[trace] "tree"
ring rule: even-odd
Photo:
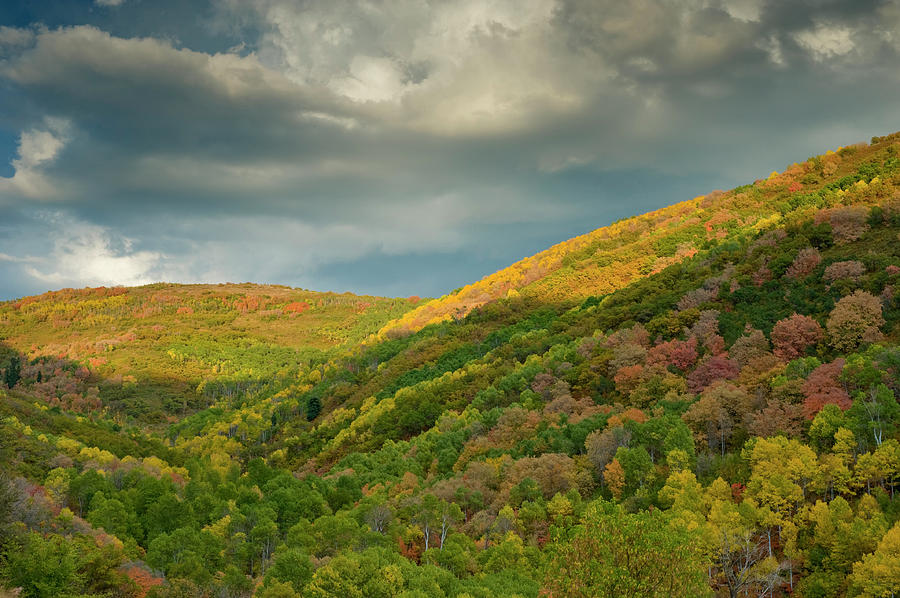
[[[805,355],[807,349],[820,341],[823,335],[821,326],[813,318],[795,313],[791,316],[777,322],[772,329],[771,337],[774,347],[774,354],[778,357],[785,360],[792,360]]]
[[[707,563],[697,536],[659,510],[628,515],[620,505],[600,500],[588,506],[579,525],[569,530],[561,530],[548,548],[549,560],[544,579],[544,587],[548,596],[578,598],[613,598],[623,596],[640,596],[644,598],[668,597],[677,595],[698,597],[712,595],[705,579]]]
[[[318,396],[314,395],[308,399],[307,403],[306,412],[306,416],[308,421],[312,421],[316,419],[321,411],[321,402]]]
[[[649,454],[643,446],[631,447],[620,447],[617,451],[614,461],[620,464],[624,473],[625,485],[629,492],[634,492],[639,487],[643,486],[644,481],[653,469],[653,464]]]
[[[834,239],[838,244],[842,244],[854,241],[860,238],[869,228],[867,221],[868,217],[868,209],[863,206],[847,206],[823,211],[816,215],[816,224],[826,220],[831,224]]]
[[[266,516],[259,518],[250,531],[249,536],[256,548],[260,564],[260,571],[264,571],[273,552],[278,538],[278,528],[276,523]],[[254,570],[251,565],[251,574]]]
[[[790,403],[782,400],[771,399],[764,409],[749,415],[750,422],[748,426],[748,432],[755,436],[767,437],[782,434],[791,437],[798,437],[802,433],[804,418],[804,410],[802,406]]]
[[[648,365],[652,365],[661,364],[666,366],[671,365],[682,371],[686,370],[696,362],[698,356],[697,349],[697,337],[690,337],[687,341],[681,341],[676,339],[658,344],[650,349],[647,354],[647,361]]]
[[[449,531],[455,523],[463,519],[463,513],[459,506],[454,503],[449,503],[438,498],[432,494],[426,494],[413,505],[413,519],[423,532],[426,552],[430,547],[430,541],[433,533],[438,533],[439,547],[441,549]]]
[[[818,412],[813,419],[808,432],[810,439],[815,447],[822,451],[830,449],[834,443],[836,432],[842,427],[846,427],[847,420],[842,409],[835,404],[831,403],[824,406]]]
[[[850,578],[850,588],[852,596],[863,596],[867,598],[878,598],[893,597],[900,594],[900,522],[887,532],[879,543],[875,552],[864,556],[862,560],[853,565],[853,572]]]
[[[334,555],[343,550],[354,547],[356,541],[360,536],[360,527],[355,518],[351,517],[347,511],[341,511],[334,515],[328,515],[318,518],[315,522],[313,529],[313,536],[314,542],[312,548],[314,555],[319,558],[329,555]]]
[[[748,531],[733,534],[721,529],[718,549],[715,557],[718,575],[723,580],[731,598],[750,595],[763,597],[769,595],[779,580],[782,567],[771,555],[771,551],[767,547],[765,540],[756,537]],[[753,589],[753,594],[747,593]]]
[[[843,261],[833,263],[826,267],[823,277],[826,281],[833,282],[840,280],[847,280],[856,281],[867,271],[863,263],[855,260]]]
[[[859,393],[853,402],[853,406],[847,412],[848,416],[856,422],[858,429],[867,436],[871,434],[876,446],[881,446],[885,435],[890,433],[897,428],[897,419],[900,414],[900,407],[892,391],[884,384],[872,385],[867,392]]]
[[[453,525],[458,524],[464,517],[462,511],[459,506],[454,503],[449,503],[443,500],[441,506],[439,513],[439,550],[443,550],[446,538]]]
[[[772,512],[787,516],[803,501],[809,486],[814,480],[818,472],[817,458],[815,452],[807,446],[794,439],[778,436],[771,438],[756,438],[746,444],[744,450],[744,456],[750,463],[751,473],[747,488],[749,493],[762,506],[770,508]]]
[[[740,371],[738,365],[724,355],[715,355],[702,360],[699,364],[687,377],[688,387],[691,392],[699,393],[716,381],[736,378]]]
[[[625,485],[625,472],[619,461],[614,458],[605,466],[603,473],[603,479],[613,496],[617,499],[621,498]]]
[[[114,498],[106,499],[103,493],[97,492],[91,501],[87,518],[95,527],[104,529],[107,533],[112,534],[123,540],[129,537],[139,540],[141,536],[137,518],[133,511],[128,510],[123,503]]]
[[[682,419],[697,435],[706,435],[707,444],[710,451],[718,447],[723,455],[735,428],[752,409],[752,402],[750,396],[741,388],[726,382],[719,382],[706,389],[698,400],[683,414]]]
[[[295,591],[291,584],[278,581],[274,581],[260,589],[256,595],[259,598],[299,598],[300,594]]]
[[[804,409],[808,419],[813,419],[824,406],[831,404],[837,405],[840,409],[845,410],[849,409],[851,405],[850,397],[840,379],[846,362],[842,357],[831,362],[820,366],[813,370],[804,382],[801,388],[805,396]]]
[[[5,566],[2,571],[3,575],[13,587],[23,587],[23,595],[36,598],[53,598],[71,593],[76,593],[82,582],[77,570],[76,556],[73,544],[60,535],[52,535],[45,538],[33,531],[27,535],[21,549],[7,549]]]
[[[221,584],[222,595],[231,598],[238,598],[247,595],[252,587],[251,581],[239,568],[234,565],[228,565],[223,572],[223,576]]]
[[[631,438],[631,432],[621,425],[617,426],[610,426],[603,430],[596,430],[587,436],[585,443],[586,450],[588,458],[595,467],[597,473],[601,474],[609,462],[613,459],[618,448],[622,446],[627,446]]]
[[[865,291],[858,290],[853,293],[840,299],[830,314],[826,326],[833,347],[838,350],[845,351],[851,351],[857,348],[860,344],[874,342],[881,338],[880,328],[885,322],[882,313],[882,304],[880,299]]]
[[[810,274],[818,267],[821,262],[821,257],[818,251],[814,248],[805,248],[800,251],[793,262],[788,268],[785,274],[791,278],[804,278]]]
[[[4,381],[7,387],[11,389],[16,386],[16,385],[20,379],[21,373],[21,362],[18,356],[12,356],[9,360],[4,373]]]
[[[729,350],[729,357],[742,368],[747,365],[752,361],[768,354],[769,348],[769,343],[762,331],[757,329],[753,329],[748,331],[742,336],[735,341]]]
[[[383,534],[390,523],[393,516],[393,513],[388,505],[379,503],[373,506],[366,515],[365,519],[372,531]]]
[[[339,555],[317,569],[311,581],[305,589],[303,596],[313,598],[388,598],[402,594],[406,586],[406,580],[399,564],[401,557],[384,549],[369,549],[360,553],[350,552]]]
[[[264,584],[268,587],[276,586],[281,583],[288,584],[295,592],[300,593],[305,585],[310,581],[314,572],[314,568],[308,555],[300,549],[285,549],[280,546],[275,555],[273,564],[266,571]]]
[[[16,520],[16,506],[19,501],[19,494],[9,478],[4,472],[0,471],[0,552],[7,542],[13,535],[13,524]]]

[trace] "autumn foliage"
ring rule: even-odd
[[[775,355],[782,359],[791,360],[804,355],[807,349],[820,341],[823,337],[822,327],[812,318],[795,313],[788,318],[779,321],[774,325],[771,335]]]
[[[0,582],[33,595],[336,597],[341,596],[769,596],[880,596],[896,590],[900,476],[900,242],[900,139],[899,134],[817,156],[735,190],[714,193],[584,235],[435,301],[361,297],[255,285],[152,285],[135,289],[66,291],[0,305],[0,544]]]

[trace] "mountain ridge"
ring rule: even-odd
[[[609,225],[558,243],[543,251],[519,261],[445,296],[425,302],[381,330],[380,335],[403,333],[450,318],[463,316],[474,308],[505,296],[510,292],[524,293],[550,300],[603,294],[622,287],[643,274],[656,272],[692,254],[710,240],[726,238],[735,221],[744,228],[748,219],[765,227],[776,222],[765,220],[779,214],[776,205],[769,209],[750,203],[764,195],[767,201],[780,202],[801,191],[816,193],[827,185],[826,179],[844,173],[849,177],[861,159],[856,150],[868,145],[857,143],[793,164],[782,173],[772,172],[767,178],[727,191],[716,191],[646,213],[622,219]],[[628,241],[629,235],[647,231],[647,225],[670,228],[666,232],[652,231],[650,237]],[[872,140],[887,146],[899,136],[895,133]],[[645,250],[653,243],[655,256]],[[574,275],[567,276],[566,269],[574,270]],[[729,208],[733,213],[722,213]]]

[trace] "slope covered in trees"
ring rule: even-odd
[[[867,190],[874,180],[876,188],[885,184],[885,179],[896,167],[892,154],[887,160],[872,160],[872,148],[865,148],[858,144],[793,164],[781,173],[773,172],[768,177],[726,192],[718,191],[639,216],[626,219],[558,244],[440,298],[426,302],[384,327],[382,335],[403,334],[429,324],[463,316],[476,307],[510,295],[532,297],[544,302],[568,303],[611,292],[642,276],[660,271],[722,241],[748,232],[772,227],[787,213],[802,207],[822,206],[826,195],[840,191],[851,196],[843,201],[852,202],[855,194],[879,195],[879,190]]]
[[[22,374],[30,389],[52,404],[83,413],[106,410],[125,418],[132,416],[146,422],[174,417],[207,405],[215,393],[245,390],[264,380],[294,372],[299,365],[322,358],[338,348],[354,345],[379,329],[385,322],[415,306],[410,300],[306,291],[282,286],[242,284],[200,285],[157,284],[134,288],[67,289],[0,304],[0,340],[28,358]]]
[[[553,249],[546,269],[500,272],[465,290],[411,311],[365,343],[295,364],[289,376],[271,372],[252,385],[204,395],[210,406],[169,424],[163,433],[116,420],[110,407],[78,415],[35,392],[32,356],[18,354],[22,372],[2,397],[2,460],[8,475],[0,484],[2,579],[28,596],[60,595],[329,597],[346,596],[726,596],[883,597],[900,593],[900,325],[900,136],[892,135],[815,157],[755,183],[619,223]]]

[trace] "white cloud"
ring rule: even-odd
[[[0,26],[0,49],[5,51],[19,49],[31,45],[35,38],[35,33],[30,29],[9,27],[7,26]]]
[[[900,0],[882,3],[882,12],[818,2],[814,5],[746,0],[456,0],[452,2],[408,0],[215,0],[226,36],[217,55],[191,49],[190,27],[178,28],[179,45],[151,37],[121,38],[92,26],[0,28],[0,85],[11,91],[7,121],[22,124],[14,176],[0,180],[0,210],[35,210],[33,199],[65,199],[60,226],[32,225],[47,234],[26,234],[0,211],[0,261],[5,271],[23,272],[28,265],[42,283],[81,285],[163,279],[176,281],[238,279],[296,281],[332,264],[385,254],[405,257],[430,252],[458,253],[472,259],[511,240],[491,238],[485,231],[507,227],[563,236],[646,206],[630,185],[612,184],[618,168],[631,179],[651,180],[659,171],[690,179],[711,174],[739,182],[821,148],[882,133],[894,115],[897,79],[887,40],[899,47]],[[510,261],[542,244],[509,250]],[[141,32],[167,29],[152,19]],[[146,2],[128,4],[129,10],[152,10]],[[872,93],[859,96],[861,82],[869,82]],[[45,114],[63,116],[66,121],[43,121]],[[843,128],[840,132],[822,127],[823,121]],[[25,254],[47,260],[23,262]]]
[[[349,74],[344,77],[338,77],[331,81],[331,87],[339,93],[355,101],[383,101],[394,100],[400,97],[405,88],[402,73],[395,62],[389,58],[365,56],[355,56],[349,67]]]
[[[122,5],[125,0],[95,0],[95,4],[99,6],[108,7],[117,7]]]
[[[375,253],[396,256],[420,252],[454,252],[473,242],[465,224],[472,222],[504,222],[521,218],[530,208],[520,204],[514,216],[492,204],[474,204],[470,198],[448,194],[401,204],[370,204],[358,207],[354,221],[318,223],[301,219],[265,215],[168,217],[156,222],[158,232],[150,235],[139,221],[114,228],[93,224],[64,212],[39,212],[13,236],[2,241],[8,246],[39,253],[40,257],[18,257],[0,252],[0,262],[19,264],[24,275],[51,288],[108,285],[140,285],[154,282],[299,281],[312,285],[316,271],[334,263],[353,261]],[[137,249],[138,240],[168,249]],[[46,249],[34,237],[53,239]],[[135,228],[133,236],[118,231]],[[172,255],[169,247],[178,247]]]
[[[876,33],[889,44],[893,45],[895,49],[900,50],[900,0],[889,0],[879,7],[878,12],[877,25],[875,29]]]
[[[784,67],[786,64],[781,43],[777,36],[771,35],[768,37],[757,41],[756,46],[766,52],[771,62],[778,67]]]
[[[818,24],[815,28],[796,33],[794,37],[797,42],[811,53],[816,60],[823,61],[833,57],[843,56],[851,52],[855,46],[851,34],[851,30],[843,26]]]
[[[45,263],[52,264],[51,269],[28,266],[24,271],[32,277],[54,286],[139,285],[166,279],[160,268],[164,259],[162,254],[149,251],[134,251],[132,241],[103,227],[68,218],[59,213],[45,216],[54,230],[53,248],[46,257]]]
[[[0,262],[23,263],[34,263],[42,261],[42,259],[38,257],[32,256],[27,256],[21,257],[10,255],[6,253],[0,252]]]
[[[723,9],[733,18],[744,21],[758,22],[762,11],[763,0],[723,0]]]
[[[15,193],[29,198],[46,199],[56,196],[59,191],[43,172],[43,167],[52,163],[69,140],[70,123],[64,119],[46,118],[42,127],[30,129],[21,133],[19,138],[17,156],[11,163],[15,174],[11,177],[0,177],[0,192]]]
[[[364,5],[347,0],[321,0],[300,4],[286,0],[260,0],[253,3],[225,0],[219,4],[227,11],[252,12],[251,18],[261,20],[265,29],[259,41],[259,55],[263,63],[278,70],[300,85],[325,88],[353,102],[382,104],[379,115],[392,124],[443,135],[504,133],[530,128],[535,114],[569,110],[577,106],[583,82],[562,76],[581,62],[553,39],[553,18],[556,0],[504,0],[487,3],[479,0],[431,4],[398,0]]]

